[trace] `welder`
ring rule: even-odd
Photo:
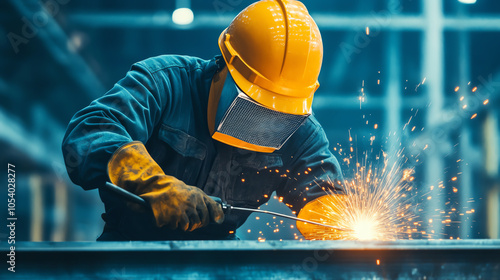
[[[320,85],[317,80],[321,68],[323,53],[322,39],[318,27],[301,2],[289,0],[267,0],[254,3],[242,11],[220,35],[218,42],[221,53],[210,60],[188,56],[166,55],[150,58],[134,64],[124,78],[105,94],[80,111],[72,118],[64,138],[62,148],[68,172],[73,182],[87,190],[97,188],[105,207],[105,228],[98,240],[175,240],[236,239],[235,231],[249,217],[247,212],[234,211],[224,214],[220,205],[209,196],[217,197],[234,206],[256,208],[267,202],[274,191],[300,217],[305,208],[314,209],[328,193],[342,195],[342,179],[339,163],[329,149],[329,143],[323,129],[312,114],[311,106],[314,94]],[[144,198],[150,206],[146,211],[100,187],[107,181]],[[308,225],[302,224],[300,228],[306,233]]]

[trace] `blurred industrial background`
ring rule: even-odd
[[[413,183],[418,190],[418,222],[423,230],[434,233],[432,238],[500,238],[499,116],[500,88],[500,2],[492,0],[391,0],[319,1],[303,0],[321,30],[325,51],[319,89],[313,105],[314,112],[325,129],[346,176],[353,175],[338,149],[350,146],[349,135],[357,139],[356,150],[390,151],[403,148],[412,156],[406,165],[415,167]],[[16,165],[17,239],[36,241],[95,240],[102,230],[102,205],[96,191],[84,191],[70,182],[64,166],[60,145],[67,124],[74,113],[102,95],[123,77],[133,63],[149,57],[165,54],[186,54],[208,59],[219,53],[217,42],[218,36],[238,12],[254,1],[244,0],[158,0],[144,1],[122,0],[0,0],[0,139],[2,170],[1,219],[7,215],[7,163]],[[281,223],[271,217],[252,215],[237,233],[242,239],[300,239],[300,235],[287,220]],[[289,208],[272,199],[267,208],[289,214]],[[0,239],[6,237],[6,228],[1,228]]]

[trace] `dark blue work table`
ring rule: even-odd
[[[390,242],[330,241],[268,241],[264,242],[248,241],[173,241],[151,242],[16,242],[16,273],[7,271],[8,265],[4,261],[0,279],[199,279],[500,279],[500,240],[407,240]],[[5,260],[8,252],[4,242],[1,248]]]

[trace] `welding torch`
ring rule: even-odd
[[[223,202],[221,198],[212,196],[208,196],[212,199],[221,205],[222,209],[225,214],[229,213],[232,210],[245,211],[255,213],[260,213],[272,215],[284,218],[293,220],[325,227],[341,231],[347,231],[347,229],[340,228],[335,226],[324,224],[292,216],[271,211],[249,208],[233,206]],[[118,195],[123,199],[135,203],[144,207],[149,207],[148,203],[141,197],[132,193],[107,181],[103,188],[112,192]]]

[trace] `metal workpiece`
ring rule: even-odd
[[[268,241],[264,242],[250,241],[180,241],[132,242],[16,242],[16,273],[9,272],[5,269],[0,272],[1,278],[7,276],[11,279],[261,279],[500,279],[500,240],[406,240],[389,242],[373,241]],[[8,249],[2,246],[2,255]]]
[[[238,207],[225,204],[222,204],[223,209],[225,208],[229,210],[229,211],[234,210],[245,211],[254,213],[258,213],[267,214],[275,216],[302,222],[324,227],[340,231],[353,231],[350,229],[342,228],[335,226],[321,223],[296,217],[294,216],[286,215],[284,214],[271,211],[258,209],[254,209],[242,207]]]

